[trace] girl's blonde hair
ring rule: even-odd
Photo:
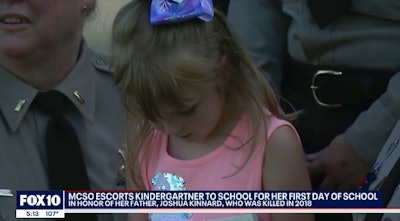
[[[128,148],[127,161],[130,170],[138,172],[131,177],[137,183],[141,179],[138,167],[140,163],[139,154],[143,145],[154,130],[149,122],[160,117],[158,107],[162,104],[178,106],[182,104],[181,86],[206,87],[222,87],[244,112],[248,113],[254,131],[261,127],[265,121],[265,107],[278,118],[290,120],[294,118],[293,114],[287,115],[281,109],[278,103],[276,95],[267,80],[255,66],[237,39],[230,30],[223,14],[216,10],[213,20],[209,22],[194,19],[178,23],[154,26],[149,23],[150,0],[133,0],[120,10],[114,22],[113,31],[112,63],[115,72],[116,86],[122,93],[122,101],[126,108],[128,117],[127,126],[127,140]],[[253,141],[258,140],[253,137]]]

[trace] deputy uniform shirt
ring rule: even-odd
[[[396,125],[392,131],[385,144],[381,150],[375,162],[376,178],[375,180],[371,180],[371,183],[368,190],[379,190],[386,179],[390,179],[388,175],[393,167],[400,158],[400,120],[398,120]],[[393,194],[390,198],[390,200],[387,207],[396,208],[400,208],[400,183],[395,189]],[[400,213],[387,213],[382,215],[382,221],[395,221],[400,220]],[[364,221],[366,217],[365,213],[361,214],[353,214],[353,221]]]
[[[334,66],[373,70],[396,71],[400,70],[400,13],[398,0],[352,0],[349,10],[322,30],[314,20],[307,5],[307,0],[253,0],[249,1],[237,0],[230,0],[228,20],[243,42],[258,66],[264,69],[278,87],[281,85],[281,76],[284,59],[286,52],[294,59],[308,64]]]
[[[322,30],[317,25],[311,15],[306,0],[282,0],[283,11],[293,19],[289,28],[287,37],[288,47],[287,51],[293,59],[310,64],[346,67],[374,71],[393,71],[393,75],[400,70],[400,13],[398,0],[352,0],[348,11]],[[386,92],[365,112],[360,115],[352,126],[344,134],[358,156],[370,163],[374,161],[385,141],[387,136],[400,116],[400,76],[399,72],[391,81]]]
[[[400,68],[400,13],[398,0],[352,0],[349,10],[325,28],[321,30],[313,18],[307,5],[307,0],[278,0],[274,1],[262,0],[245,1],[241,0],[230,0],[228,19],[248,48],[257,65],[265,69],[273,82],[279,86],[281,82],[282,67],[286,53],[295,60],[314,65],[319,65],[345,67],[356,69],[361,69],[398,72]],[[358,118],[355,124],[350,127],[346,133],[346,138],[351,144],[355,152],[366,161],[373,163],[388,134],[394,126],[400,114],[399,108],[400,104],[400,76],[399,72],[392,80],[386,93],[374,103],[372,107]]]
[[[371,70],[382,70],[397,71],[400,67],[400,55],[398,52],[400,49],[400,15],[398,4],[398,0],[352,0],[351,5],[348,11],[321,30],[313,18],[307,5],[307,0],[282,0],[283,11],[293,19],[289,28],[287,38],[289,55],[296,60],[315,65],[342,66],[354,68],[361,68]]]
[[[117,92],[113,86],[113,81],[109,66],[109,62],[107,58],[94,53],[84,44],[78,61],[66,78],[54,88],[64,94],[76,108],[70,108],[64,115],[71,123],[75,129],[81,145],[91,187],[95,190],[109,190],[124,189],[124,185],[117,185],[116,181],[118,172],[124,162],[118,152],[123,149],[121,134],[122,128],[123,109]],[[0,66],[0,194],[0,216],[0,221],[15,221],[16,195],[16,190],[48,190],[47,167],[45,145],[45,131],[49,116],[31,105],[34,98],[39,91],[31,86],[23,82],[3,67]],[[115,220],[124,220],[122,215],[101,214],[98,221]],[[65,164],[74,164],[69,160],[65,158]],[[8,192],[12,194],[3,194]]]

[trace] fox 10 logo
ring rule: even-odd
[[[63,191],[17,191],[17,209],[63,209],[64,205],[64,195]]]

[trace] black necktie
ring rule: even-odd
[[[351,0],[308,0],[307,4],[310,10],[311,14],[321,29],[325,28],[325,27],[339,17],[350,8],[351,2]]]
[[[76,133],[72,125],[63,116],[64,109],[71,106],[71,104],[67,98],[60,92],[53,90],[51,91],[38,93],[38,94],[35,98],[34,103],[39,109],[51,115],[51,117],[47,125],[45,142],[46,146],[49,179],[50,181],[50,188],[53,190],[89,190],[90,188],[87,173],[80,146]],[[66,220],[71,221],[95,221],[97,219],[95,214],[66,214]]]

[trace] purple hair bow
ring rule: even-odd
[[[183,21],[194,18],[198,18],[204,21],[208,21],[212,20],[214,14],[212,0],[152,0],[151,5],[150,20],[151,24],[155,25],[162,24],[171,23],[175,23]]]

